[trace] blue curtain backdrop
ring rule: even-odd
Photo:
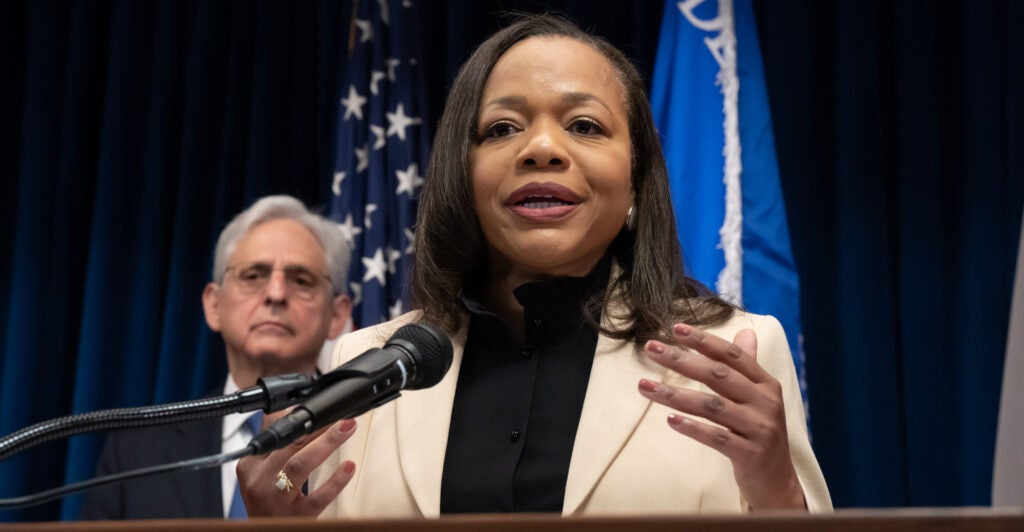
[[[776,143],[795,256],[800,276],[814,445],[838,505],[988,505],[996,420],[1024,188],[1024,5],[1018,2],[820,2],[809,0],[759,3],[762,49],[776,131]]]
[[[0,57],[7,79],[0,93],[0,435],[42,420],[95,409],[163,402],[199,396],[221,384],[225,370],[221,343],[202,322],[199,295],[209,275],[213,242],[226,220],[260,195],[289,192],[318,207],[329,203],[340,81],[352,2],[31,1],[0,4]],[[833,2],[755,2],[781,177],[801,291],[814,445],[838,506],[971,505],[988,503],[996,416],[1013,270],[1024,195],[1024,7],[1013,1],[955,2],[951,6],[907,1]],[[421,28],[427,44],[423,59],[434,123],[448,82],[470,49],[500,24],[499,9],[558,10],[622,48],[649,77],[653,67],[663,2],[620,3],[450,0],[433,2]],[[24,495],[90,477],[101,435],[48,444],[0,463],[0,498]],[[1,520],[52,520],[77,516],[77,497],[0,515]]]

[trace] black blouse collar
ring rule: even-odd
[[[583,303],[591,296],[606,290],[610,275],[612,261],[610,254],[606,254],[585,277],[557,277],[523,284],[513,290],[513,295],[524,308],[538,306],[550,308],[566,307],[580,309]],[[482,299],[485,276],[482,269],[466,275],[460,298],[465,309],[475,315],[493,315],[484,304]]]

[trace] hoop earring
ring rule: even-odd
[[[630,231],[634,230],[636,226],[637,218],[637,209],[631,205],[628,210],[626,219],[625,224],[626,229]]]

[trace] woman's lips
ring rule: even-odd
[[[576,209],[577,204],[544,204],[545,206],[537,206],[533,203],[522,205],[513,205],[509,207],[511,211],[524,218],[536,221],[553,221],[565,217]]]
[[[555,220],[566,216],[575,210],[579,203],[580,199],[574,192],[563,186],[552,183],[532,183],[519,188],[511,194],[505,203],[508,208],[519,216],[536,221],[546,221]]]

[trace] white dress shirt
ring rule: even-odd
[[[222,426],[222,453],[233,452],[245,447],[254,435],[247,426],[245,422],[254,412],[228,414],[224,416]],[[222,507],[224,518],[228,517],[237,482],[236,470],[237,460],[221,464]],[[229,373],[224,388],[224,395],[232,394],[240,389]]]

